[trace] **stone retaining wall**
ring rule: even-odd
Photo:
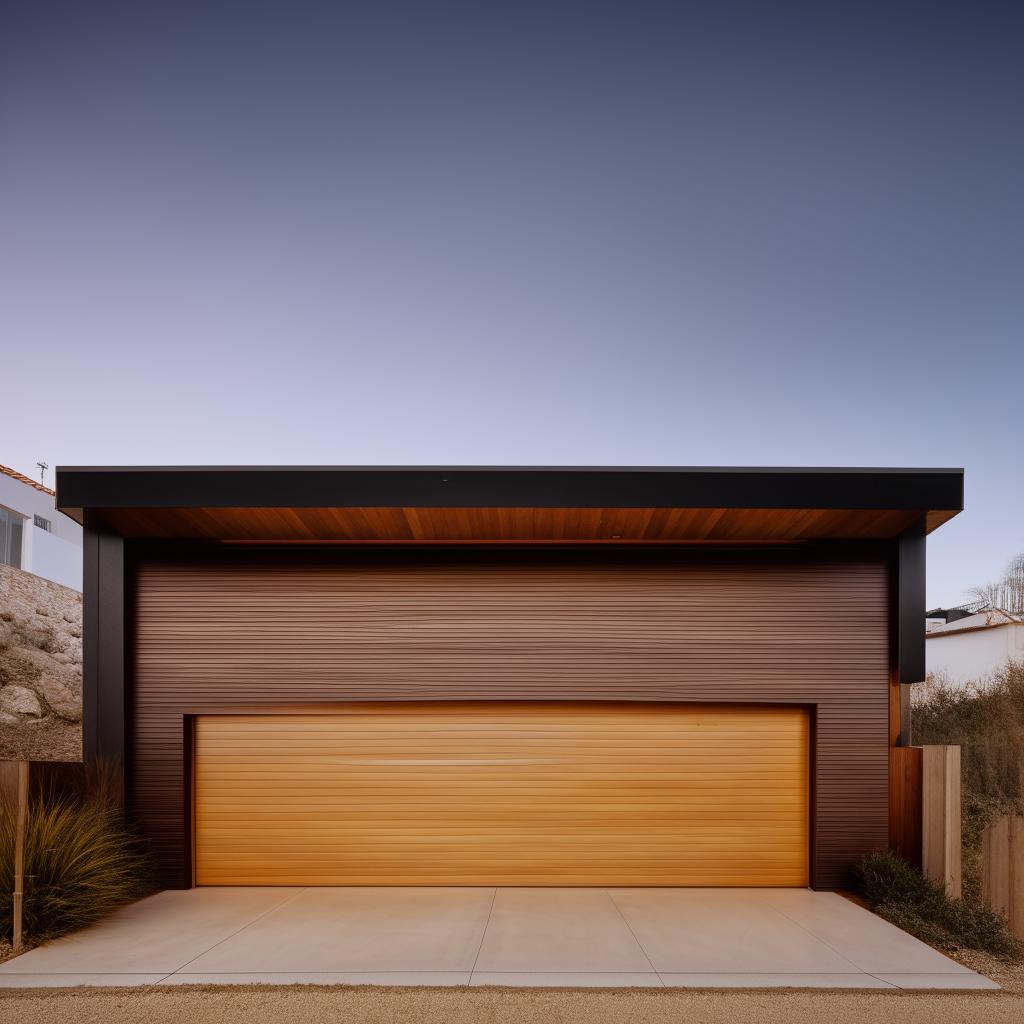
[[[12,567],[0,566],[0,760],[81,761],[82,675],[82,595],[76,591]]]

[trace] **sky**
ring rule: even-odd
[[[35,476],[35,465],[169,464],[807,465],[965,467],[967,511],[929,538],[929,605],[958,603],[1024,548],[1024,451],[1020,434],[1024,365],[1024,4],[975,2],[537,3],[47,3],[6,0],[0,17],[0,462]]]

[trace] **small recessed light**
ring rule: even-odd
[[[612,535],[612,539],[621,539],[621,535]]]

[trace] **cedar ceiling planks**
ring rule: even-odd
[[[591,543],[795,542],[830,539],[886,539],[898,536],[926,515],[923,510],[676,508],[281,508],[147,508],[107,509],[101,514],[105,523],[127,538],[143,538],[224,540],[229,542],[382,543]],[[927,512],[927,529],[932,530],[956,512]]]

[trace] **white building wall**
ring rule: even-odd
[[[0,472],[0,504],[25,518],[21,568],[45,578],[80,591],[82,587],[82,528],[73,520],[56,510],[53,495]],[[34,526],[34,515],[40,515],[51,523],[50,532]]]
[[[953,685],[960,686],[980,680],[1005,667],[1011,659],[1024,661],[1024,623],[1009,623],[959,632],[933,633],[926,635],[926,668],[930,675],[943,676]]]
[[[56,535],[33,527],[31,564],[27,570],[36,575],[79,591],[82,591],[83,551],[81,543],[77,544],[67,541]]]

